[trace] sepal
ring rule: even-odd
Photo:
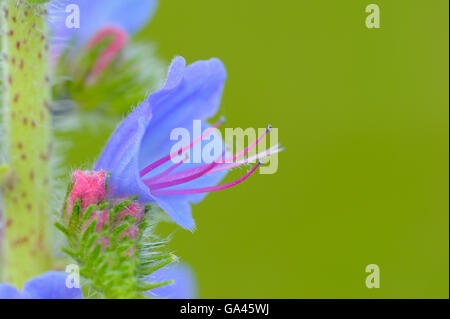
[[[80,274],[83,279],[83,291],[89,291],[89,297],[102,298],[147,298],[143,292],[167,285],[170,281],[152,283],[142,280],[148,275],[177,260],[176,256],[165,251],[167,241],[158,239],[152,232],[153,224],[147,216],[151,210],[151,206],[144,206],[138,203],[136,196],[119,200],[113,200],[114,205],[104,200],[97,204],[93,204],[83,210],[82,200],[78,198],[74,201],[72,211],[65,213],[66,217],[54,225],[67,237],[67,246],[61,250],[74,260],[80,267]],[[107,221],[99,228],[95,214],[99,212],[108,212]],[[141,218],[140,209],[144,210]],[[67,197],[70,198],[70,190]]]

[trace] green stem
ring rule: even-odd
[[[48,34],[46,5],[30,4],[23,0],[0,0],[0,10],[2,30],[3,72],[3,95],[4,121],[6,132],[6,143],[5,148],[9,173],[2,186],[5,228],[3,254],[1,260],[2,276],[0,281],[5,281],[19,287],[30,278],[49,269],[51,264],[51,253],[49,213],[49,160],[51,147],[50,94],[48,55]]]

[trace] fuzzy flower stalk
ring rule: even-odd
[[[3,146],[7,161],[1,184],[3,203],[2,214],[5,225],[0,269],[2,269],[2,280],[20,287],[30,278],[49,269],[51,264],[49,212],[49,161],[51,146],[50,104],[51,100],[48,58],[48,34],[46,5],[42,1],[2,0],[0,4],[0,15],[2,34],[2,75],[3,93],[2,110],[6,136]]]

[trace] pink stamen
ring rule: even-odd
[[[279,152],[278,145],[274,146],[268,150],[261,152],[254,156],[248,158],[242,161],[237,162],[228,164],[222,164],[225,162],[218,162],[217,159],[213,168],[209,169],[204,169],[210,165],[207,164],[202,166],[189,169],[169,175],[165,173],[168,171],[166,171],[154,177],[150,178],[144,180],[144,183],[151,188],[151,186],[157,182],[165,182],[172,181],[188,177],[188,176],[197,175],[199,171],[204,171],[206,172],[202,175],[198,177],[205,175],[215,173],[221,171],[230,169],[234,167],[243,165],[252,162],[257,159],[260,159],[273,153]],[[223,166],[216,167],[221,164]],[[171,166],[168,170],[172,168]]]
[[[89,74],[88,82],[93,82],[103,71],[111,62],[117,55],[120,51],[126,44],[128,40],[128,36],[126,32],[119,28],[113,26],[109,26],[102,29],[94,35],[92,39],[88,42],[88,48],[91,49],[107,37],[113,36],[113,41],[103,50],[95,63],[90,75]]]
[[[148,178],[143,180],[143,181],[146,185],[150,185],[160,180],[164,177],[168,175],[173,171],[184,163],[184,161],[180,161],[179,163],[174,164],[167,169],[161,173],[153,177]]]
[[[246,160],[218,167],[218,166],[228,162],[221,160],[224,156],[225,152],[222,153],[222,156],[213,163],[185,170],[174,174],[170,174],[178,165],[171,167],[162,173],[154,177],[149,178],[143,181],[152,191],[177,185],[183,184],[211,173],[232,168],[233,167],[245,164],[256,159],[258,159],[264,156],[272,150],[278,148],[278,145],[271,149],[246,159]],[[271,130],[271,126],[269,125],[265,132],[251,145],[243,151],[235,155],[227,158],[228,160],[232,158],[233,160],[249,152],[249,150],[255,147]]]
[[[205,130],[203,134],[188,145],[185,146],[177,151],[165,156],[158,160],[154,162],[145,168],[141,170],[140,175],[142,177],[144,176],[154,169],[162,165],[170,160],[176,156],[180,155],[181,154],[195,145],[201,141],[207,136],[215,129],[224,122],[224,119],[221,119],[218,121],[206,130]]]
[[[152,192],[153,195],[158,196],[184,195],[204,193],[213,192],[223,190],[237,185],[241,183],[251,176],[261,164],[261,162],[258,162],[246,175],[232,182],[225,184],[215,186],[193,189],[170,190],[161,190]]]
[[[185,177],[169,181],[162,181],[152,184],[147,184],[147,185],[150,189],[152,191],[159,189],[165,188],[178,185],[183,184],[198,178],[204,175],[216,165],[216,163],[212,163],[206,166],[204,166],[200,167],[203,169],[199,170],[196,174],[189,175]]]
[[[279,144],[272,147],[268,150],[261,152],[253,156],[241,161],[220,166],[221,167],[216,167],[206,173],[208,174],[212,174],[220,171],[227,170],[232,168],[250,163],[256,160],[279,152],[283,149],[278,149],[279,145]]]
[[[251,145],[243,151],[233,156],[233,155],[229,157],[223,161],[219,162],[216,159],[216,165],[212,169],[208,170],[205,174],[209,174],[215,172],[227,169],[247,163],[260,158],[264,156],[268,151],[270,155],[270,150],[261,153],[255,156],[253,156],[243,161],[238,162],[231,164],[225,165],[221,167],[215,167],[222,164],[229,163],[230,159],[234,160],[239,157],[246,154],[253,148],[265,137],[267,133],[271,131],[271,126],[269,125],[265,132]],[[167,181],[167,179],[174,180],[186,177],[195,174],[200,170],[201,170],[205,167],[210,167],[207,165],[190,169],[167,176],[169,174],[165,174],[166,178],[157,178],[158,181],[164,180]],[[156,180],[154,180],[153,178],[145,180],[145,181],[148,186]],[[224,154],[222,154],[222,158]]]
[[[224,161],[225,163],[229,163],[233,162],[237,159],[245,155],[259,143],[272,129],[272,126],[270,125],[269,124],[266,130],[256,141],[246,148],[240,152],[225,159]]]
[[[223,152],[221,156],[214,162],[208,165],[204,165],[175,174],[169,176],[165,179],[160,179],[156,182],[150,183],[148,181],[144,181],[151,191],[157,190],[158,189],[165,188],[186,183],[193,180],[201,177],[206,174],[217,165],[220,165],[220,160],[222,159],[225,152]]]

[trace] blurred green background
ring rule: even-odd
[[[371,1],[360,1],[174,0],[162,0],[155,17],[138,38],[157,42],[159,55],[168,61],[176,55],[183,55],[189,62],[218,56],[225,64],[229,75],[220,112],[227,117],[226,127],[264,127],[269,123],[279,129],[279,139],[286,149],[279,157],[279,171],[273,175],[256,175],[238,187],[208,195],[205,201],[193,208],[197,229],[193,234],[168,223],[159,230],[164,233],[176,231],[171,247],[181,258],[192,266],[198,276],[200,298],[449,298],[448,135],[448,0],[418,1],[376,1],[381,10],[381,29],[367,29],[365,8]],[[365,267],[372,262],[380,266],[381,288],[367,289]],[[88,138],[78,143],[97,152]],[[236,179],[243,171],[230,173],[227,180]]]

